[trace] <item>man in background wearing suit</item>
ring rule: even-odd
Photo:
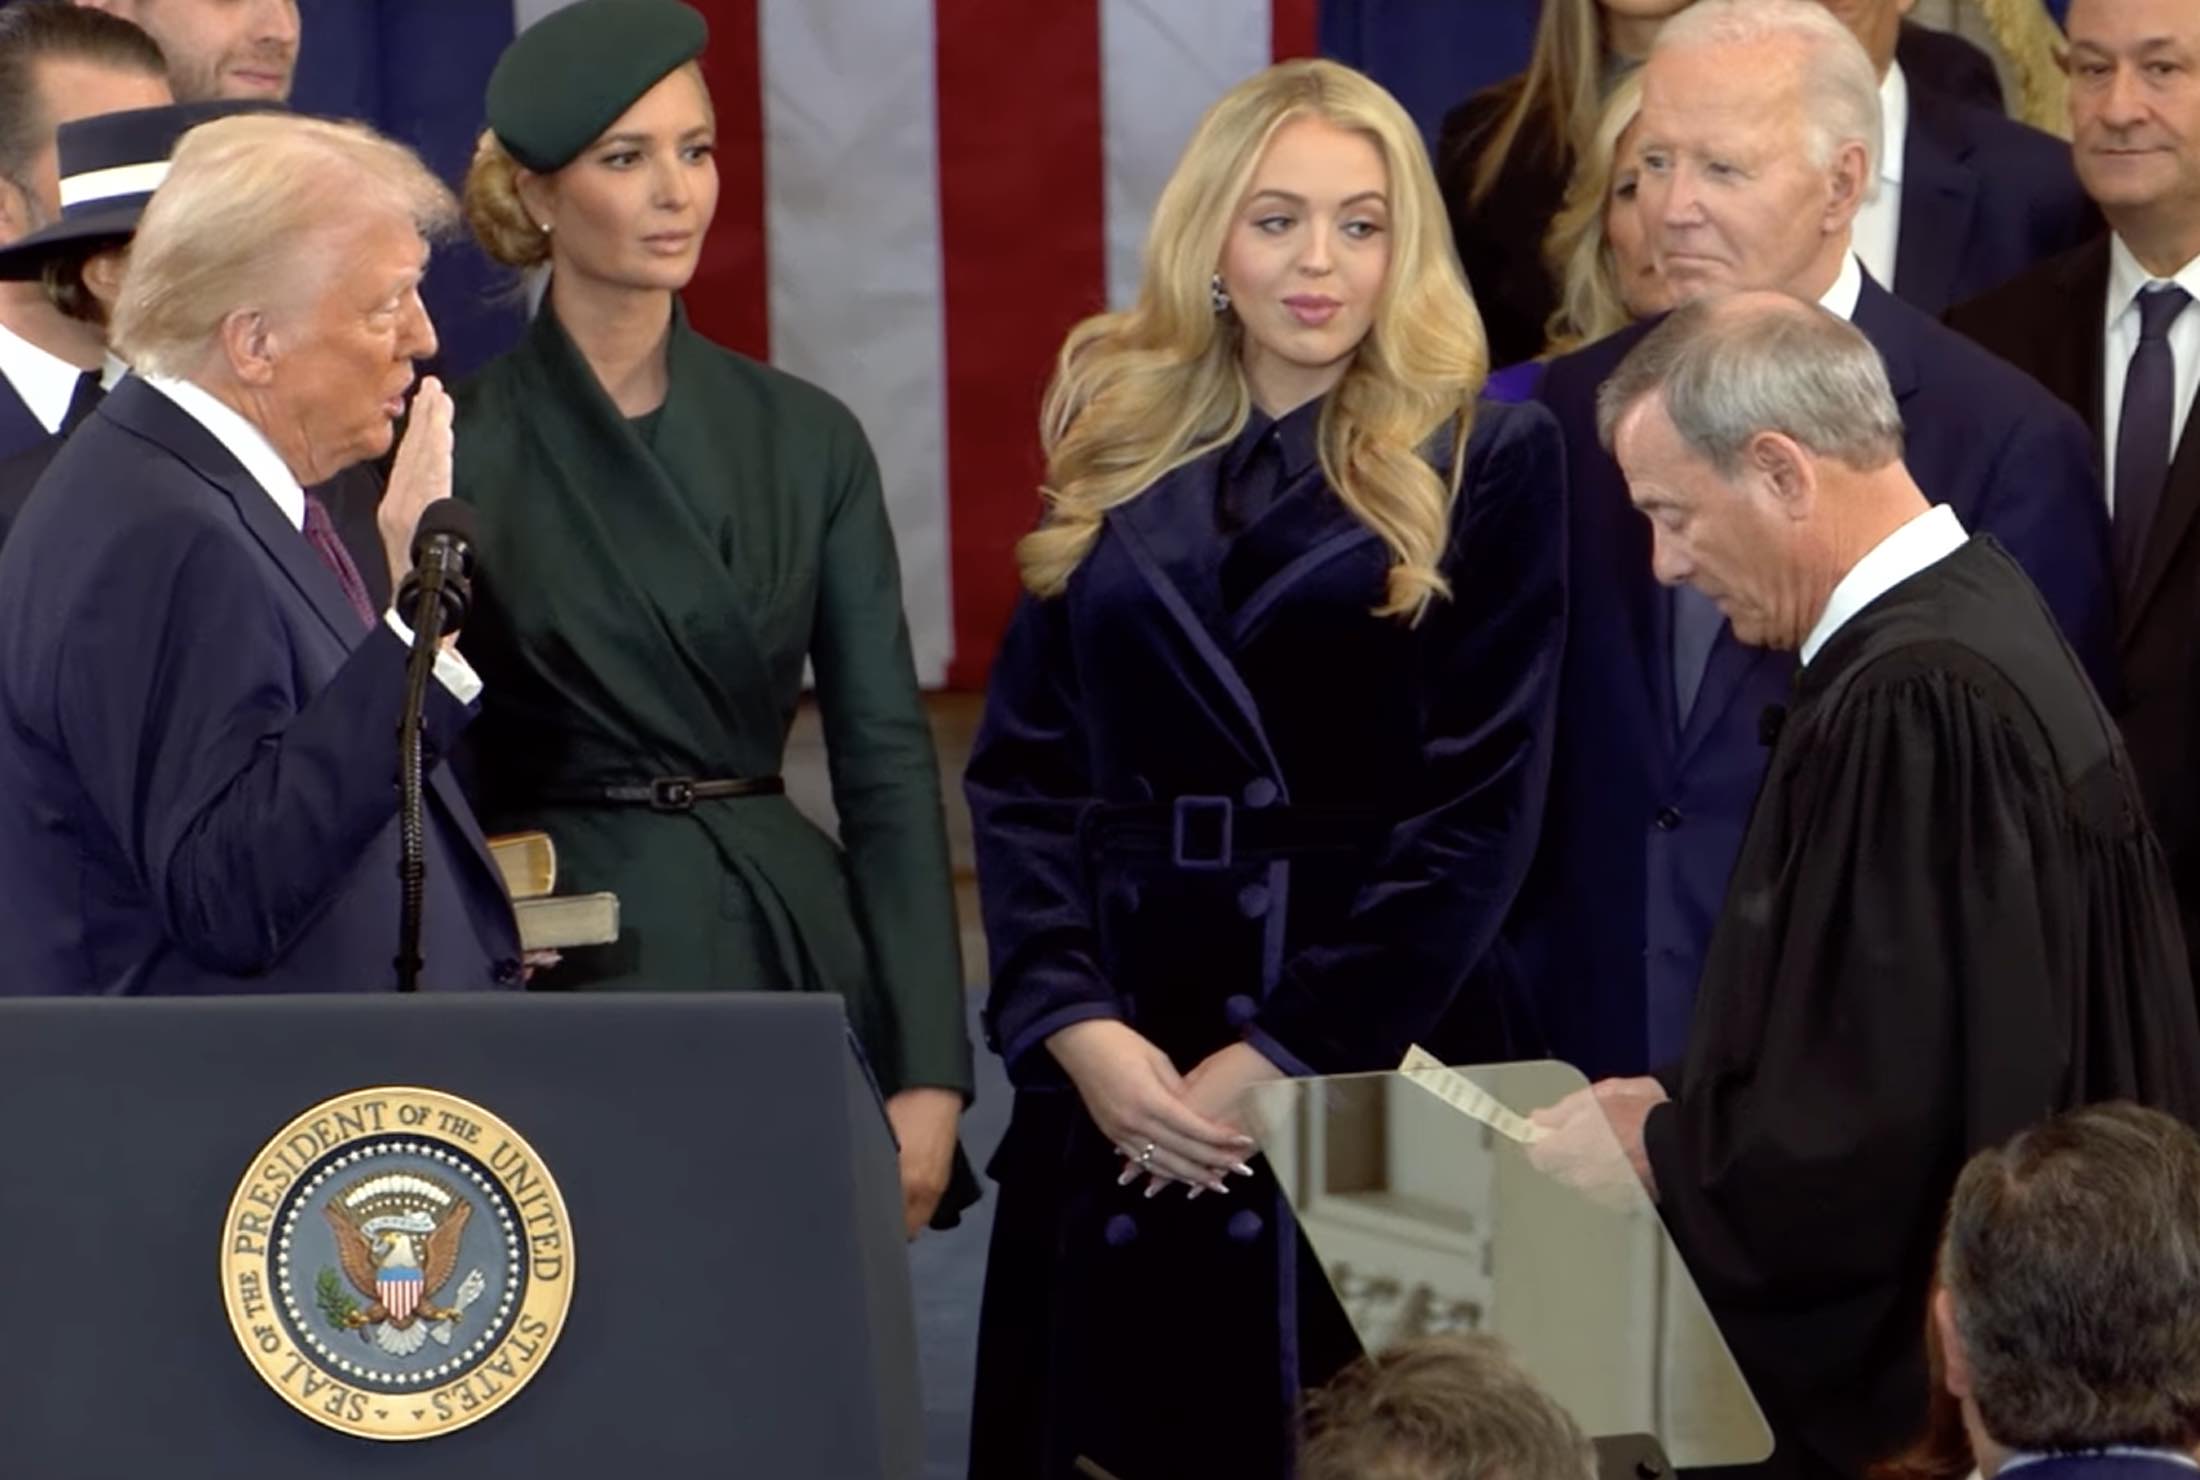
[[[1853,322],[1883,357],[1905,427],[1907,461],[1929,500],[1950,505],[1968,530],[1996,535],[2031,576],[2096,680],[2111,665],[2113,613],[2105,518],[2084,426],[2040,386],[1881,289],[1850,251],[1850,225],[1876,167],[1879,121],[1876,75],[1856,39],[1812,0],[1702,0],[1667,23],[1649,59],[1639,132],[1641,207],[1662,271],[1684,300],[1744,289],[1781,290]],[[1685,1046],[1702,962],[1766,762],[1764,714],[1788,698],[1794,656],[1741,646],[1707,597],[1662,589],[1653,577],[1650,532],[1597,434],[1595,392],[1648,327],[1641,324],[1551,364],[1540,392],[1568,438],[1570,615],[1550,790],[1539,855],[1508,933],[1540,995],[1551,1050],[1593,1077],[1640,1073],[1676,1062]]]
[[[0,6],[0,244],[15,242],[54,223],[61,213],[55,131],[70,119],[172,102],[160,51],[141,30],[111,16],[48,0]],[[0,284],[0,459],[16,455],[59,431],[71,418],[72,402],[97,390],[106,347],[98,330],[60,312],[35,282]]]
[[[116,349],[134,368],[62,448],[0,552],[0,937],[10,948],[4,991],[115,994],[389,989],[398,914],[397,729],[410,639],[392,611],[377,611],[309,487],[388,451],[419,359],[436,347],[417,289],[429,255],[425,237],[455,213],[449,193],[410,152],[360,127],[257,112],[208,123],[188,134],[140,223],[114,324]],[[473,714],[480,681],[447,649],[427,693],[425,985],[445,990],[519,985],[521,968],[510,902],[444,758]],[[451,403],[433,379],[420,384],[381,517],[392,581],[408,570],[410,534],[422,508],[450,493]]]
[[[1823,0],[1865,47],[1879,75],[1884,134],[1876,193],[1862,205],[1855,222],[1855,251],[1867,271],[1904,300],[1932,315],[2007,281],[2035,264],[2082,242],[2098,228],[2098,219],[2072,171],[2069,149],[2062,141],[1991,110],[1949,97],[1913,72],[1898,49],[1898,37],[1923,28],[1905,26],[1902,19],[1914,0]]]
[[[2200,439],[2186,435],[2200,372],[2200,169],[2200,7],[2189,0],[2074,0],[2070,13],[2070,99],[2078,173],[2112,230],[1995,292],[1951,312],[1949,322],[2039,380],[2076,410],[2096,435],[2112,521],[2121,609],[2118,636],[2122,697],[2116,715],[2169,861],[2189,944],[2200,950],[2200,521]]]
[[[301,40],[301,23],[298,0],[76,0],[77,4],[107,11],[146,30],[164,53],[178,102],[199,102],[226,99],[281,101],[288,99]]]

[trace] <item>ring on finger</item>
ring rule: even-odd
[[[1149,1140],[1142,1145],[1135,1159],[1141,1166],[1150,1167],[1157,1147],[1153,1141]]]

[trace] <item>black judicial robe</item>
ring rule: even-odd
[[[1992,537],[1979,537],[1881,596],[1839,629],[1799,675],[1714,937],[1674,1103],[1653,1111],[1645,1132],[1663,1215],[1775,1428],[1777,1474],[1849,1475],[1915,1436],[1925,1414],[1924,1314],[1946,1200],[1967,1157],[2054,1112],[2088,1103],[2129,1098],[2193,1121],[2200,1112],[2200,1033],[2174,896],[2119,739],[2035,590]]]
[[[1540,406],[1479,406],[1443,568],[1454,591],[1414,625],[1379,616],[1389,552],[1332,493],[1316,457],[1317,404],[1270,424],[1257,415],[1235,443],[1180,467],[1113,512],[1061,597],[1021,605],[995,665],[986,715],[966,777],[992,968],[987,1031],[1017,1090],[1010,1125],[990,1170],[1000,1185],[981,1327],[971,1473],[986,1480],[1056,1480],[1083,1454],[1127,1480],[1288,1474],[1297,1393],[1357,1351],[1266,1167],[1221,1197],[1117,1187],[1118,1162],[1044,1043],[1058,1029],[1095,1016],[1124,1019],[1186,1069],[1241,1036],[1288,1069],[1336,1072],[1392,1068],[1414,1040],[1459,1063],[1522,1055],[1495,933],[1535,849],[1564,616],[1562,463],[1556,425]]]

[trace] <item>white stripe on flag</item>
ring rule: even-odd
[[[1122,308],[1136,295],[1149,219],[1161,190],[1202,114],[1225,90],[1270,64],[1272,43],[1271,0],[1102,0],[1103,111],[1106,158],[1108,279],[1110,304]]]
[[[952,651],[945,457],[945,346],[942,308],[933,0],[762,0],[761,13],[772,357],[776,366],[831,390],[854,410],[878,455],[897,543],[918,677],[928,687],[942,683]]]

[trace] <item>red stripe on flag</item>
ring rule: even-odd
[[[1105,306],[1106,275],[1099,0],[939,0],[936,13],[942,248],[946,328],[949,517],[955,646],[948,682],[958,688],[980,688],[1019,591],[1012,545],[1036,521],[1042,464],[1037,441],[1038,408],[1062,338],[1076,320]]]
[[[1316,56],[1318,52],[1317,0],[1272,0],[1271,27],[1273,60],[1280,61]]]
[[[690,0],[706,15],[712,36],[703,63],[716,111],[720,192],[716,217],[685,299],[695,327],[711,339],[762,360],[770,353],[769,285],[766,240],[766,175],[758,0]]]

